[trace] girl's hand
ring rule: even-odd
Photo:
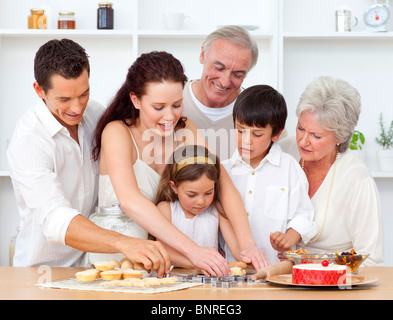
[[[270,262],[264,253],[256,247],[250,247],[252,248],[245,249],[240,252],[240,256],[243,262],[247,263],[248,264],[252,264],[257,271],[261,269],[263,267],[269,266]]]
[[[200,247],[198,246],[193,250],[191,252],[189,258],[195,267],[204,271],[211,275],[218,276],[228,276],[230,273],[230,271],[228,263],[218,251],[213,248]]]

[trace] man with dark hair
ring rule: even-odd
[[[83,48],[72,40],[50,40],[38,50],[34,62],[34,72],[36,80],[33,85],[38,97],[42,99],[20,119],[16,127],[8,149],[8,161],[18,209],[21,216],[20,231],[17,238],[14,266],[80,266],[83,260],[83,252],[122,253],[130,259],[139,262],[161,274],[169,267],[169,260],[165,251],[158,242],[135,239],[98,227],[87,218],[97,206],[98,180],[98,162],[91,159],[92,140],[96,124],[104,109],[94,101],[89,101],[90,88],[89,83],[90,68],[88,56]]]

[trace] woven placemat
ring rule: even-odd
[[[104,286],[100,284],[105,280],[99,279],[88,282],[84,282],[78,281],[75,277],[66,279],[38,284],[36,285],[45,288],[51,288],[62,289],[95,291],[116,292],[128,293],[149,294],[154,294],[174,291],[181,290],[193,287],[202,285],[202,283],[179,282],[172,284],[164,284],[159,286],[153,287],[134,287],[112,286]]]

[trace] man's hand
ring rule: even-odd
[[[151,270],[156,271],[158,277],[162,277],[165,273],[169,271],[170,267],[170,260],[169,256],[167,252],[159,241],[143,240],[134,238],[130,238],[122,245],[122,253],[129,259],[134,262],[141,263],[146,270]]]

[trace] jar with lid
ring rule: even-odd
[[[28,17],[28,29],[47,29],[47,18],[45,14],[45,10],[43,9],[34,8],[30,10],[31,12],[29,16]]]
[[[113,29],[114,27],[114,11],[112,7],[112,3],[108,2],[102,2],[98,3],[99,7],[97,11],[97,29]]]
[[[62,11],[64,12],[59,12],[58,21],[58,29],[75,29],[76,24],[75,19],[75,13],[70,11]]]
[[[141,227],[135,222],[122,212],[120,205],[116,204],[106,207],[98,207],[95,212],[88,218],[93,222],[100,227],[106,229],[110,230],[135,238],[144,239],[148,239],[148,233]],[[121,254],[112,254],[92,253],[88,253],[88,263],[93,263],[99,261],[107,261],[113,259],[120,261],[124,256]]]

